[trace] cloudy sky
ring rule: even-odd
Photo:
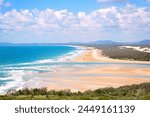
[[[125,42],[130,41],[137,41],[146,39],[150,39],[150,0],[0,0],[0,42],[9,42],[20,43],[24,42],[25,43],[40,42],[44,43],[49,42],[85,42],[99,40],[106,40],[121,41]]]

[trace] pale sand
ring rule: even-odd
[[[118,78],[110,77],[84,77],[74,80],[69,78],[67,79],[58,78],[54,78],[54,82],[50,83],[49,82],[48,89],[51,90],[60,90],[71,89],[72,92],[80,91],[93,90],[100,88],[109,87],[117,87],[126,85],[137,84],[145,82],[150,82],[150,80],[146,79],[138,78],[140,79],[128,78],[122,77]]]
[[[103,56],[102,51],[94,48],[88,47],[84,53],[76,58],[75,58],[74,62],[114,62],[114,64],[103,66],[98,65],[96,66],[73,66],[67,67],[63,66],[59,66],[55,69],[56,71],[57,72],[37,74],[38,77],[42,77],[42,81],[47,82],[48,91],[49,90],[62,90],[69,89],[72,91],[81,91],[92,90],[100,88],[109,87],[118,87],[126,85],[137,84],[139,84],[145,82],[150,82],[150,67],[133,67],[135,66],[130,67],[122,65],[115,64],[116,62],[125,63],[144,63],[149,64],[150,62],[133,61],[112,59],[108,57]]]
[[[65,67],[58,67],[55,73],[43,73],[37,76],[42,77],[42,81],[47,82],[47,86],[49,90],[62,90],[69,89],[74,92],[75,91],[81,91],[92,90],[100,88],[109,87],[117,87],[127,85],[135,84],[139,84],[145,82],[150,82],[150,74],[150,68],[132,68],[123,67],[119,65],[109,66],[94,66],[89,68],[83,67],[84,68],[74,67],[70,68],[72,69]],[[149,78],[143,78],[145,77],[149,77]],[[51,78],[50,76],[51,74]]]
[[[102,52],[102,50],[94,48],[95,47],[87,47],[87,48],[84,53],[76,58],[75,59],[74,61],[77,62],[113,62],[128,63],[141,63],[150,64],[150,61],[136,61],[126,60],[112,59],[108,57],[103,55]]]
[[[137,51],[150,53],[150,48],[149,47],[145,47],[141,48],[140,46],[119,46],[120,49],[129,48],[130,49],[137,50]]]

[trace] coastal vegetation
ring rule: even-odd
[[[150,53],[144,52],[142,52],[128,48],[121,49],[117,47],[119,46],[108,46],[110,47],[104,46],[100,46],[95,48],[101,49],[103,50],[103,54],[110,57],[110,58],[117,59],[127,59],[131,60],[144,61],[150,61]]]
[[[132,85],[124,86],[118,88],[114,88],[110,87],[111,88],[105,88],[97,89],[92,91],[90,90],[83,92],[77,91],[79,92],[72,92],[69,90],[62,90],[58,91],[52,90],[48,91],[47,88],[33,89],[28,89],[28,88],[21,90],[11,93],[10,92],[5,95],[1,95],[0,98],[2,100],[150,100],[150,83],[144,83],[140,84],[136,84]]]
[[[139,51],[131,49],[132,48],[127,48],[121,49],[118,47],[123,45],[109,45],[93,44],[84,44],[86,45],[81,45],[83,46],[94,47],[98,49],[101,49],[104,55],[109,57],[113,59],[129,60],[145,61],[150,61],[150,53],[144,52]],[[149,48],[150,46],[146,46],[142,45],[143,46],[139,46],[142,48],[147,47]]]

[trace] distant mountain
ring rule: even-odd
[[[95,44],[108,45],[116,45],[120,43],[109,40],[99,40],[94,42],[88,42],[91,44]]]
[[[12,43],[4,42],[0,42],[0,46],[5,46],[12,45]]]
[[[144,40],[136,42],[117,42],[109,40],[99,40],[97,41],[85,43],[81,42],[76,42],[62,43],[16,43],[18,44],[14,43],[0,42],[0,46],[15,46],[13,45],[18,46],[16,45],[23,46],[34,46],[38,45],[36,46],[44,45],[42,46],[47,45],[79,45],[88,44],[92,44],[107,45],[150,45],[150,40]]]
[[[136,44],[143,45],[150,45],[150,40],[144,40],[140,41],[134,43]]]
[[[95,44],[108,45],[150,45],[150,40],[144,40],[136,42],[116,42],[109,40],[100,40],[93,42],[89,42],[89,44]]]
[[[69,44],[84,44],[81,42],[68,42],[70,43],[66,43]]]

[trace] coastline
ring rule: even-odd
[[[89,66],[85,66],[85,68],[79,67],[75,68],[71,68],[59,67],[57,71],[57,72],[52,75],[53,77],[50,81],[52,82],[47,85],[48,90],[62,90],[69,89],[72,91],[81,91],[92,90],[100,88],[110,87],[114,87],[116,88],[121,86],[135,84],[139,84],[145,82],[150,82],[150,77],[149,72],[150,74],[150,68],[140,68],[132,67],[132,68],[125,66],[117,65],[114,64],[116,63],[121,63],[146,64],[150,64],[150,62],[144,61],[134,61],[126,60],[112,59],[103,55],[102,50],[94,48],[95,47],[86,47],[82,46],[85,48],[83,53],[79,55],[78,55],[74,58],[73,62],[102,62],[115,63],[113,64],[115,65],[101,66],[95,66],[91,69],[87,67]],[[50,73],[44,74],[42,74],[48,78],[45,78],[49,81],[48,75]],[[139,79],[138,76],[142,76]],[[147,78],[143,77],[147,75]],[[102,75],[105,74],[104,76]]]
[[[116,88],[122,86],[126,85],[139,84],[145,82],[150,82],[150,68],[149,66],[150,62],[144,61],[132,61],[126,60],[112,59],[103,55],[101,50],[93,47],[79,46],[65,45],[67,46],[71,46],[76,48],[75,50],[69,53],[59,57],[58,59],[54,59],[54,61],[49,59],[45,60],[41,60],[26,64],[24,63],[14,67],[8,66],[15,71],[11,71],[12,76],[8,79],[12,80],[5,85],[1,87],[0,88],[1,93],[5,93],[10,89],[14,89],[19,90],[25,88],[38,88],[47,87],[49,91],[50,90],[62,90],[69,89],[73,92],[90,90],[94,90],[99,88],[114,87]]]
[[[150,61],[142,61],[128,60],[114,59],[111,58],[103,55],[102,50],[98,49],[94,47],[86,47],[85,52],[81,55],[74,59],[74,62],[109,62],[124,63],[137,63],[146,64],[150,64]]]

